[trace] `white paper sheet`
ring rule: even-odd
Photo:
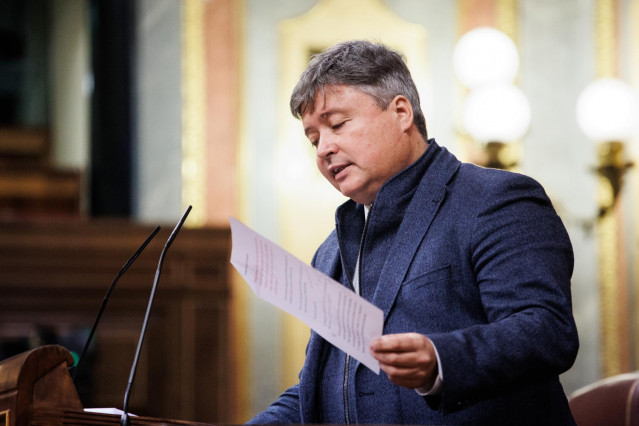
[[[334,280],[308,265],[235,219],[230,217],[232,236],[232,247],[231,262],[257,295],[261,298],[297,317],[328,341],[379,374],[379,363],[370,354],[369,343],[372,338],[381,336],[383,328],[383,311]]]
[[[94,413],[109,414],[119,415],[121,416],[124,412],[121,410],[117,408],[111,407],[107,407],[105,408],[84,408],[85,413],[86,412]],[[128,414],[132,417],[137,417],[137,415],[129,413]]]

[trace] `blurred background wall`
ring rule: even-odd
[[[228,216],[236,217],[307,262],[333,226],[333,211],[344,200],[319,176],[299,122],[290,117],[287,97],[311,54],[341,40],[357,37],[380,41],[403,51],[420,90],[430,136],[462,159],[489,166],[488,142],[498,142],[502,165],[540,180],[567,227],[574,247],[573,302],[582,345],[575,366],[561,377],[567,394],[604,376],[638,369],[639,281],[638,172],[630,164],[639,158],[639,131],[615,132],[621,125],[601,111],[585,122],[616,125],[612,130],[583,130],[577,120],[577,103],[585,89],[599,78],[616,78],[636,93],[639,88],[639,0],[224,0],[5,0],[0,6],[0,125],[4,134],[26,129],[45,133],[52,167],[79,175],[77,218],[115,217],[139,223],[173,222],[188,203],[194,206],[190,227],[228,227]],[[257,298],[237,276],[233,276],[229,320],[234,422],[244,421],[266,406],[296,380],[303,359],[308,328]],[[477,136],[465,115],[486,113],[490,105],[471,110],[467,102],[482,89],[463,82],[454,65],[459,39],[473,29],[489,27],[506,35],[516,48],[517,68],[509,84],[523,97],[524,113],[530,116],[515,136]],[[516,109],[506,96],[496,126],[520,119],[507,114]],[[15,202],[2,211],[2,219],[9,222],[25,214]]]

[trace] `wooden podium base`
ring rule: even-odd
[[[64,347],[57,345],[46,345],[15,356],[0,363],[0,426],[15,426],[38,425],[44,426],[67,425],[120,425],[120,415],[85,412],[68,370],[73,361],[71,354]],[[131,417],[131,425],[206,425],[203,423],[198,423],[147,417]]]

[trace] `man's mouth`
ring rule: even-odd
[[[336,167],[331,167],[330,170],[334,177],[335,176],[336,176],[347,167],[350,165],[348,164],[342,164],[344,165],[334,166]]]

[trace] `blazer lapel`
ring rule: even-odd
[[[385,321],[393,305],[405,276],[413,259],[435,216],[445,198],[447,189],[446,185],[453,176],[461,164],[457,159],[444,148],[440,148],[432,162],[428,167],[421,182],[408,207],[381,272],[372,302],[384,311],[384,319]]]

